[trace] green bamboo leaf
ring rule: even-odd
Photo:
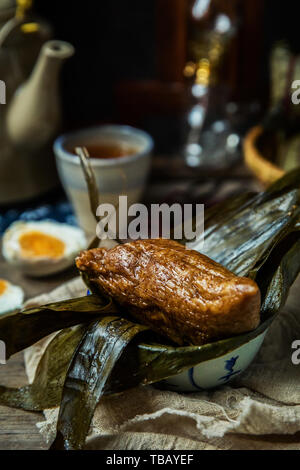
[[[245,198],[239,210],[232,210],[232,200],[229,204],[228,213],[225,204],[222,209],[223,216],[219,215],[215,224],[210,222],[204,234],[204,247],[200,251],[239,275],[247,275],[258,263],[266,260],[270,252],[286,232],[295,224],[299,217],[300,190],[300,171],[299,169],[287,175],[273,185],[265,192],[255,196],[251,199]]]
[[[53,338],[48,345],[38,365],[33,383],[19,388],[12,388],[0,386],[0,405],[8,406],[31,411],[41,411],[47,408],[56,406],[60,403],[63,385],[68,367],[74,351],[87,327],[86,325],[80,325],[75,327],[64,329]]]
[[[263,319],[277,314],[285,304],[289,290],[300,271],[300,228],[298,223],[297,226],[277,245],[264,265],[258,272],[255,279],[259,286],[262,298],[261,313]]]
[[[6,343],[6,353],[8,358],[15,353],[28,347],[49,334],[62,329],[82,323],[90,322],[98,316],[116,313],[118,311],[111,301],[107,301],[97,296],[92,295],[84,297],[57,302],[37,307],[28,308],[19,312],[6,315],[0,317],[0,339]]]
[[[91,212],[97,223],[99,220],[96,214],[99,203],[99,193],[96,180],[95,175],[91,166],[90,161],[90,157],[86,148],[84,147],[76,147],[75,152],[79,157],[81,166],[83,173],[87,186],[89,198]]]
[[[248,207],[254,211],[260,206],[266,202],[276,199],[278,199],[278,204],[281,204],[280,198],[293,190],[296,194],[295,198],[298,206],[300,199],[300,167],[288,173],[271,185],[266,191],[259,193],[252,193],[248,192],[234,196],[224,201],[213,206],[213,207],[205,210],[205,238],[209,236],[212,232],[217,232],[224,226],[231,225],[231,221],[235,216],[242,217],[244,216],[244,212]]]
[[[94,322],[85,334],[74,355],[68,371],[64,386],[57,426],[57,436],[51,448],[69,450],[82,448],[84,444],[96,406],[104,392],[106,384],[117,362],[129,343],[139,334],[146,331],[147,327],[138,325],[119,317],[107,317],[99,321]]]
[[[90,163],[90,157],[88,152],[85,147],[76,147],[75,152],[79,157],[81,166],[85,180],[87,185],[90,207],[91,212],[97,223],[100,220],[96,214],[99,203],[99,193],[95,176],[92,167]],[[96,235],[90,242],[88,248],[90,249],[95,248],[99,246],[99,239]]]
[[[153,334],[152,342],[137,341],[128,345],[119,360],[105,386],[104,394],[110,394],[120,392],[139,384],[150,384],[160,381],[177,374],[204,361],[223,355],[240,346],[263,332],[269,325],[284,303],[289,289],[300,270],[300,223],[297,223],[295,228],[275,249],[262,270],[258,272],[257,279],[262,295],[262,311],[263,321],[256,330],[234,337],[201,346],[176,347],[159,342]],[[33,384],[16,390],[0,387],[0,404],[31,410],[39,410],[59,405],[66,371],[76,346],[86,326],[82,325],[71,330],[63,330],[48,346],[42,358]]]
[[[87,149],[84,147],[75,147],[75,153],[79,156],[82,170],[87,186],[90,206],[91,212],[97,223],[102,219],[97,216],[97,209],[99,205],[99,191],[95,175],[90,162],[90,156]],[[99,246],[99,239],[97,235],[90,241],[89,249],[95,248]],[[117,236],[115,240],[119,243],[123,243]],[[118,206],[117,204],[116,208],[117,210]]]
[[[233,196],[229,198],[224,201],[220,202],[205,210],[204,218],[205,226],[205,230],[207,235],[225,222],[226,223],[232,217],[236,214],[240,212],[249,205],[257,194],[252,192],[245,192],[247,193],[238,194]]]

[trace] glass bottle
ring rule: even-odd
[[[190,166],[213,166],[224,165],[224,147],[229,144],[229,151],[235,150],[239,140],[237,136],[228,139],[228,124],[223,117],[225,104],[225,100],[222,94],[222,83],[220,73],[220,66],[231,39],[235,32],[235,25],[233,20],[221,10],[218,0],[194,0],[189,2],[187,54],[188,59],[183,71],[189,90],[189,99],[190,105],[185,117],[185,127],[186,137],[183,151],[186,164]]]

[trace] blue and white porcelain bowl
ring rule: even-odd
[[[201,363],[175,376],[163,381],[163,386],[173,391],[182,392],[193,392],[216,387],[226,384],[235,378],[240,374],[246,370],[258,352],[262,344],[268,329],[267,329],[244,344],[221,356]]]
[[[193,367],[160,382],[164,389],[168,389],[172,391],[181,392],[195,392],[217,387],[228,383],[245,371],[254,359],[260,348],[268,331],[271,322],[270,318],[265,324],[261,324],[256,335],[241,345],[224,354],[209,360],[204,361]],[[87,290],[87,295],[91,295],[90,290]]]

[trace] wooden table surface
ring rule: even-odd
[[[47,446],[37,428],[36,423],[43,420],[43,413],[34,413],[0,406],[0,450],[36,450],[47,449]],[[21,386],[27,383],[27,380],[24,368],[23,353],[18,353],[5,365],[0,365],[0,383],[14,387]]]

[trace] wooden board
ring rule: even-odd
[[[2,406],[0,406],[0,450],[39,450],[48,448],[37,428],[36,423],[43,420],[43,413],[37,413],[27,412]],[[19,353],[9,360],[6,365],[0,365],[0,383],[4,385],[16,387],[26,384],[27,380],[24,367],[23,353]]]

